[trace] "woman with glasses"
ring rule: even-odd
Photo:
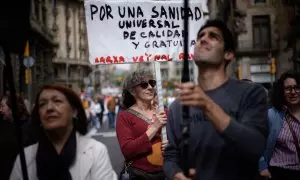
[[[261,176],[274,180],[300,180],[300,149],[299,145],[300,141],[300,78],[299,74],[291,73],[287,72],[281,76],[279,80],[274,84],[271,97],[272,108],[268,110],[269,130],[269,134],[265,151],[259,162],[259,170]]]
[[[123,110],[117,115],[116,130],[117,136],[121,149],[126,161],[124,171],[132,180],[136,179],[141,180],[145,179],[150,180],[161,180],[165,179],[162,167],[163,163],[163,153],[166,143],[162,143],[161,138],[161,128],[166,124],[167,118],[165,112],[156,112],[157,107],[153,107],[152,101],[154,97],[156,83],[151,72],[146,70],[140,69],[128,75],[125,80],[123,85],[122,102]]]

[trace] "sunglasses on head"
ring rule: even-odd
[[[150,80],[147,82],[143,82],[138,85],[139,86],[144,89],[145,89],[148,87],[149,83],[150,85],[153,89],[156,85],[156,81],[154,80]]]

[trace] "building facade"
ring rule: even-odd
[[[241,79],[251,79],[252,81],[264,84],[267,88],[285,72],[290,70],[299,71],[299,49],[300,51],[299,38],[300,23],[299,16],[299,0],[294,1],[284,0],[250,0],[246,1],[236,1],[238,6],[242,7],[246,10],[247,15],[244,21],[246,32],[239,35],[238,38],[238,50],[237,57],[239,65],[239,75]]]
[[[30,24],[30,30],[28,38],[29,46],[29,54],[34,60],[34,64],[31,69],[32,71],[32,88],[30,94],[35,95],[39,88],[44,84],[53,82],[52,71],[52,61],[54,53],[54,47],[58,46],[54,39],[54,34],[52,28],[51,21],[52,5],[51,1],[47,0],[31,0],[31,5],[30,17],[28,17]],[[22,93],[26,96],[28,94],[27,85],[25,81],[25,70],[26,68],[23,63],[24,58],[22,54],[11,54],[16,90],[18,93]],[[7,78],[4,77],[3,81],[1,83],[1,94],[7,89],[6,83]],[[0,68],[5,77],[5,66]]]
[[[273,1],[276,8],[277,14],[277,19],[279,36],[280,50],[278,55],[276,59],[277,68],[276,77],[279,78],[281,74],[285,72],[290,70],[299,71],[299,59],[300,43],[299,39],[300,21],[300,0],[285,0],[283,1]]]
[[[115,81],[115,77],[120,73],[121,73],[119,69],[118,71],[115,64],[103,65],[99,64],[92,67],[92,71],[89,75],[88,78],[88,82],[90,83],[86,83],[86,86],[89,85],[94,87],[95,88],[95,92],[101,94],[102,89],[116,86]]]
[[[240,10],[244,11],[245,16],[243,20],[244,26],[245,31],[237,35],[237,60],[239,68],[238,67],[239,72],[238,75],[240,79],[249,79],[255,82],[264,84],[268,89],[275,80],[275,73],[271,71],[271,60],[278,56],[280,50],[279,41],[278,22],[277,24],[278,18],[276,8],[274,1],[270,0],[247,0],[245,1],[236,1],[236,5]]]
[[[79,0],[57,0],[53,12],[53,27],[55,35],[55,39],[58,43],[53,61],[54,73],[53,71],[54,81],[62,84],[66,84],[77,90],[84,88],[84,78],[89,76],[91,69],[89,65],[88,56],[87,36],[85,20],[84,7],[83,1]]]

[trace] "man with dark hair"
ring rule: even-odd
[[[261,85],[254,83],[250,83],[230,78],[226,73],[226,67],[234,57],[235,53],[235,45],[233,37],[230,31],[222,21],[216,20],[210,20],[201,28],[197,35],[197,40],[194,51],[194,60],[199,70],[198,83],[197,85],[190,82],[175,85],[181,90],[178,99],[172,103],[169,109],[168,116],[167,131],[169,143],[165,153],[164,171],[169,179],[184,180],[188,179],[183,173],[180,166],[180,160],[182,140],[181,132],[182,118],[181,105],[185,105],[190,107],[190,123],[189,154],[186,155],[189,159],[190,176],[198,180],[251,180],[256,178],[259,158],[263,151],[268,131],[266,95],[264,89]]]

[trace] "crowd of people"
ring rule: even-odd
[[[82,102],[84,108],[90,125],[90,128],[95,128],[98,132],[101,128],[110,129],[115,129],[116,120],[116,116],[121,108],[120,99],[118,96],[110,95],[103,96],[97,95],[95,95],[95,98],[88,97],[85,93],[80,93],[80,98]],[[108,127],[104,127],[104,120],[106,116],[108,120]]]
[[[124,167],[118,179],[145,180],[161,180],[165,179],[184,180],[196,179],[201,180],[256,180],[261,179],[284,180],[300,180],[300,77],[298,73],[292,72],[285,73],[273,84],[272,91],[267,92],[262,85],[246,80],[238,80],[228,76],[226,72],[226,67],[235,57],[235,46],[232,34],[225,24],[218,20],[209,20],[198,32],[194,52],[194,60],[199,70],[198,83],[187,82],[174,84],[179,91],[175,100],[162,111],[158,111],[158,102],[156,88],[156,82],[151,71],[142,68],[128,74],[123,83],[122,98],[97,96],[95,99],[74,93],[70,88],[56,85],[44,85],[37,95],[33,109],[29,114],[23,101],[18,99],[18,107],[20,115],[20,123],[13,123],[12,108],[9,93],[1,98],[0,112],[3,117],[1,121],[1,145],[0,160],[1,168],[0,179],[22,180],[22,170],[20,160],[18,139],[14,134],[15,128],[21,127],[23,136],[28,175],[30,180],[51,180],[55,179],[74,180],[114,180],[118,178],[112,167],[106,146],[100,142],[85,136],[90,129],[89,124],[98,130],[103,126],[103,118],[106,108],[109,121],[109,128],[115,129],[120,148],[125,159]],[[182,135],[183,120],[182,105],[189,106],[189,130],[188,142]],[[188,154],[182,154],[182,143],[188,143]],[[162,139],[162,129],[165,125],[167,129],[167,140]]]

